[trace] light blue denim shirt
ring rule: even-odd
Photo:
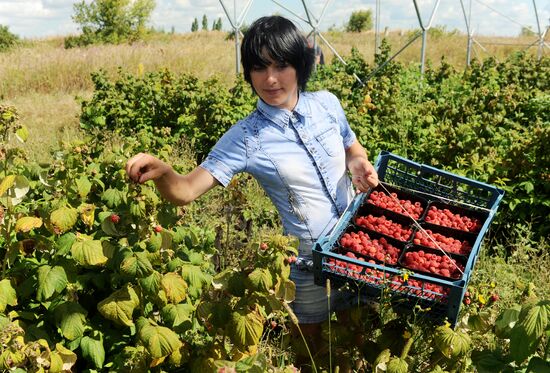
[[[347,121],[343,110],[337,98],[328,91],[300,93],[298,102],[293,111],[273,107],[258,99],[257,110],[230,128],[220,139],[200,166],[210,172],[222,185],[227,186],[234,175],[240,172],[247,172],[257,179],[279,212],[285,234],[291,234],[302,240],[314,240],[330,231],[353,197],[353,188],[346,171],[345,150],[354,143],[356,138]]]

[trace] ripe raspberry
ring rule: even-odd
[[[120,216],[116,214],[114,214],[114,213],[110,215],[110,220],[115,224],[117,224],[120,220]]]
[[[495,293],[496,294],[492,294],[490,298],[491,302],[495,302],[499,300],[500,299],[499,295]]]
[[[163,228],[161,227],[163,226],[157,225],[154,227],[154,231],[158,233],[162,232]]]
[[[260,249],[263,250],[267,250],[268,248],[268,247],[267,243],[263,242],[260,244]]]

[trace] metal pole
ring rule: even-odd
[[[429,29],[434,18],[435,14],[441,0],[437,0],[436,4],[435,4],[427,26],[424,26],[420,12],[418,7],[417,0],[413,0],[414,5],[418,20],[422,30],[422,37],[421,60],[421,77],[423,77],[425,68],[425,57],[427,38],[427,33]]]
[[[236,75],[240,75],[240,62],[239,33],[239,29],[238,25],[236,26],[234,30],[235,40],[235,54],[236,60],[235,58],[236,70]],[[236,0],[234,0],[234,17],[235,21],[237,19]]]
[[[380,43],[380,0],[376,0],[376,8],[375,13],[376,11],[375,20],[376,21],[375,28],[375,55],[379,53]]]
[[[539,62],[542,57],[542,51],[544,43],[544,40],[543,35],[541,29],[540,22],[537,9],[535,0],[532,0],[533,4],[537,25],[538,32],[537,33],[539,38],[538,43],[537,60],[538,58]]]
[[[468,17],[466,16],[466,12],[464,7],[463,0],[460,0],[460,2],[465,22],[468,39],[467,41],[467,45],[466,62],[467,66],[470,66],[471,55],[471,51],[472,41],[471,43],[472,35],[470,30],[470,26],[471,6],[472,0],[470,0],[469,5],[470,5],[469,12],[470,10]]]

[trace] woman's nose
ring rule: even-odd
[[[274,82],[277,80],[276,76],[276,72],[273,68],[268,66],[266,70],[266,81],[270,82]]]

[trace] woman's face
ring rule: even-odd
[[[298,98],[298,90],[297,73],[295,68],[288,64],[281,64],[269,59],[270,64],[264,67],[260,66],[253,67],[250,73],[251,82],[255,91],[266,104],[283,109],[292,110],[297,105]]]

